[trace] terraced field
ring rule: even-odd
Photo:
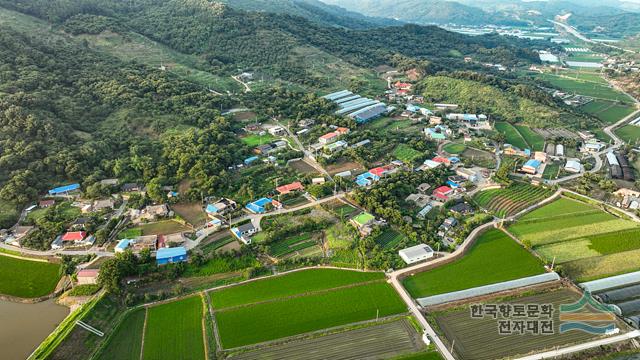
[[[640,224],[629,220],[619,218],[596,207],[571,199],[561,198],[524,216],[509,228],[510,232],[533,249],[548,263],[559,264],[566,275],[578,281],[586,281],[640,269]]]
[[[532,205],[552,195],[554,191],[541,187],[533,186],[526,184],[516,183],[506,188],[500,189],[493,189],[480,192],[474,196],[474,201],[481,207],[494,212],[497,217],[505,218],[514,215]]]

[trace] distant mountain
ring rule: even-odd
[[[340,6],[352,11],[356,11],[369,16],[384,17],[421,24],[444,24],[477,25],[489,24],[506,25],[522,25],[524,22],[497,12],[489,12],[476,7],[462,4],[458,2],[437,0],[322,0],[328,4]]]
[[[382,17],[371,17],[336,6],[326,4],[318,0],[220,0],[225,3],[234,8],[249,11],[257,11],[284,14],[300,16],[317,23],[329,26],[335,26],[353,29],[364,29],[383,26],[401,25],[400,21]]]

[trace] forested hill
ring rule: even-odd
[[[398,59],[416,58],[429,60],[441,69],[463,67],[462,55],[471,55],[480,61],[510,64],[537,62],[537,57],[531,49],[531,42],[492,35],[471,37],[449,32],[436,27],[411,25],[396,27],[355,30],[323,26],[298,16],[260,12],[248,12],[231,8],[220,3],[204,0],[139,0],[131,3],[118,0],[33,0],[16,3],[11,0],[0,0],[0,5],[39,17],[63,26],[68,31],[76,33],[101,31],[107,29],[116,30],[120,27],[132,30],[186,54],[196,54],[205,59],[209,66],[208,71],[223,73],[236,72],[239,68],[265,70],[276,77],[299,82],[312,81],[298,53],[299,48],[313,47],[361,67],[369,67],[385,64],[395,65]]]
[[[232,7],[243,10],[286,14],[300,16],[320,24],[328,26],[336,26],[351,29],[365,29],[386,26],[401,25],[400,21],[381,17],[370,17],[336,6],[328,5],[318,0],[221,0],[221,2],[229,4]]]
[[[71,181],[82,183],[89,194],[100,194],[101,188],[94,183],[106,177],[116,176],[126,181],[156,182],[189,177],[196,180],[203,189],[212,189],[224,182],[225,169],[248,152],[231,133],[231,125],[214,109],[231,106],[226,98],[213,95],[169,75],[132,63],[126,63],[57,37],[44,38],[22,34],[11,28],[0,26],[0,164],[0,202],[22,204],[35,199],[38,193],[53,185]]]

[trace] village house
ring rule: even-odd
[[[130,246],[135,254],[145,249],[149,249],[151,252],[158,250],[158,235],[147,235],[145,236],[140,236],[135,239],[130,243]]]
[[[175,247],[173,248],[163,248],[158,250],[156,254],[156,262],[157,266],[181,262],[186,262],[188,259],[186,248],[182,247]]]
[[[431,187],[431,185],[427,183],[422,183],[417,187],[417,191],[422,194],[426,194],[426,193]]]
[[[142,188],[139,184],[135,183],[125,183],[121,188],[123,192],[138,192],[142,190]]]
[[[262,144],[264,145],[260,145],[254,148],[253,151],[255,154],[262,155],[268,154],[273,151],[273,148],[271,144]]]
[[[573,158],[568,158],[565,165],[564,169],[569,172],[576,173],[580,173],[582,170],[582,166],[579,159]]]
[[[447,202],[449,200],[449,196],[453,194],[454,190],[451,188],[447,186],[441,186],[439,187],[433,191],[432,195],[435,199]]]
[[[100,211],[106,209],[114,209],[115,203],[113,199],[108,199],[104,200],[96,200],[93,205],[94,212],[95,211]]]
[[[539,151],[535,151],[534,154],[534,160],[544,163],[547,161],[547,155],[545,152]]]
[[[232,234],[239,240],[243,243],[247,245],[251,244],[251,236],[258,232],[258,229],[250,222],[231,229]]]
[[[455,171],[457,175],[462,177],[471,182],[476,182],[478,179],[477,173],[474,170],[461,167],[458,167]]]
[[[280,186],[276,188],[276,190],[280,195],[284,195],[288,194],[292,192],[300,191],[304,190],[304,187],[301,182],[297,181],[290,184]]]
[[[272,209],[278,209],[282,208],[282,204],[279,202],[270,198],[265,197],[257,200],[246,205],[245,208],[251,212],[255,214],[261,214],[266,212]]]
[[[522,166],[521,171],[525,173],[533,175],[537,174],[541,165],[541,162],[537,160],[531,159],[530,159]]]
[[[100,184],[104,186],[111,186],[113,187],[118,186],[119,182],[119,180],[115,178],[111,178],[109,179],[104,179],[100,181]]]
[[[88,285],[97,284],[99,273],[99,269],[83,269],[79,271],[78,271],[76,275],[78,285]]]
[[[205,209],[205,212],[210,216],[220,215],[224,215],[229,212],[234,211],[237,207],[237,203],[234,201],[226,198],[222,198],[216,202],[212,204],[208,204]]]
[[[426,206],[430,201],[430,196],[423,194],[411,194],[405,198],[405,202],[413,202],[417,207],[422,208]]]
[[[49,200],[41,200],[39,203],[39,207],[42,208],[48,208],[54,205],[55,205],[55,200],[51,200],[53,199]]]
[[[282,136],[286,135],[286,131],[283,127],[279,126],[275,126],[268,129],[269,134],[270,134],[274,136]]]
[[[461,203],[456,204],[449,209],[452,212],[456,214],[463,215],[468,215],[473,213],[474,211],[473,207],[469,205],[469,204],[465,202],[461,202]]]
[[[313,119],[305,119],[298,121],[298,127],[305,128],[309,127],[315,124],[315,120]]]
[[[340,135],[339,133],[335,132],[331,132],[329,133],[328,133],[319,137],[318,142],[321,144],[326,145],[331,143],[337,140]]]

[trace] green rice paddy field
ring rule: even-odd
[[[540,261],[502,231],[497,229],[491,229],[478,238],[472,248],[460,260],[405,278],[403,284],[410,294],[415,298],[430,296],[481,286],[502,282],[544,273],[544,269]]]
[[[473,199],[480,206],[488,210],[495,212],[496,216],[503,218],[514,215],[532,205],[552,195],[554,191],[542,187],[534,186],[522,183],[514,183],[508,187],[500,189],[492,189],[483,191],[476,194]]]
[[[199,360],[205,359],[205,349],[203,333],[203,300],[200,295],[146,308],[140,308],[128,314],[120,324],[98,356],[100,360],[114,359],[123,360],[157,360],[166,359]]]
[[[561,198],[520,218],[509,230],[514,235],[534,250],[549,263],[555,261],[568,276],[578,281],[586,281],[632,271],[640,269],[640,226],[636,222],[619,218],[596,207],[571,199]]]
[[[621,101],[629,103],[632,100],[626,95],[617,91],[601,81],[583,80],[546,73],[537,77],[547,81],[554,86],[566,92],[592,97],[597,99],[601,99],[613,101]]]
[[[0,294],[8,295],[23,298],[34,298],[44,296],[54,291],[57,284],[60,279],[60,265],[58,264],[41,261],[37,261],[7,256],[0,254]]]
[[[505,122],[495,122],[495,129],[500,133],[504,134],[506,143],[508,143],[521,149],[529,148],[529,145],[524,138],[514,126],[509,123]]]
[[[329,269],[315,269],[296,272],[260,280],[211,292],[210,296],[222,345],[226,349],[248,345],[361,321],[402,313],[406,311],[406,307],[394,290],[385,280],[383,273],[367,273]]]
[[[466,145],[459,143],[448,143],[450,144],[446,144],[443,148],[444,151],[450,154],[462,154],[466,149]]]

